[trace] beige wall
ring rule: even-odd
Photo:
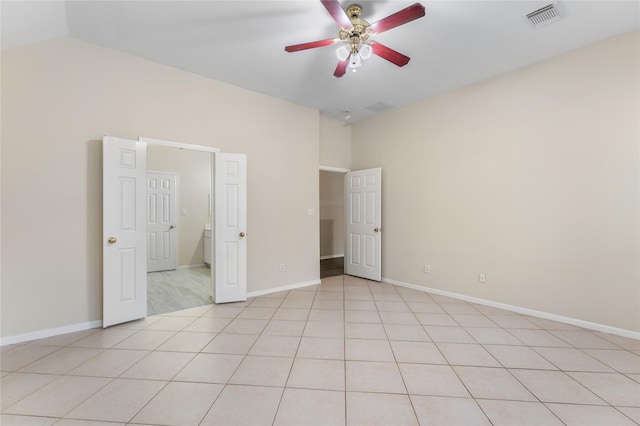
[[[209,196],[211,192],[211,153],[201,151],[153,146],[147,146],[147,170],[167,172],[174,172],[178,174],[177,198],[178,242],[178,266],[202,265],[204,261],[204,223],[211,224],[209,204]],[[184,208],[186,215],[181,214]]]
[[[320,171],[320,197],[319,201],[320,205],[320,256],[329,256],[344,255],[345,240],[344,237],[344,174],[334,172]]]
[[[320,116],[320,165],[347,169],[351,169],[351,126],[347,125],[342,121],[337,120],[323,116]]]
[[[386,278],[640,332],[639,197],[640,85],[639,32],[635,31],[514,72],[384,114],[352,126],[353,169],[381,166],[384,170],[383,191],[383,274]],[[478,283],[479,272],[487,273],[487,284]],[[424,274],[423,265],[431,264],[432,274]]]
[[[220,148],[224,151],[246,153],[248,160],[248,291],[255,291],[319,279],[319,216],[307,216],[307,208],[318,209],[319,113],[314,110],[72,39],[60,39],[2,51],[2,179],[2,294],[1,333],[3,337],[100,320],[102,300],[101,240],[102,224],[101,138],[104,134],[133,139],[142,136]],[[278,272],[280,263],[286,264],[286,272]]]

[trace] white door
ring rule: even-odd
[[[213,297],[215,303],[223,303],[247,300],[247,214],[246,187],[247,183],[246,172],[246,154],[216,153],[214,170],[214,235],[213,270],[215,291]]]
[[[147,175],[147,243],[148,247],[147,256],[147,272],[175,270],[177,266],[176,189],[177,177],[175,173],[149,171]]]
[[[346,274],[377,281],[381,281],[381,168],[370,169],[346,173],[345,178],[345,199],[346,215],[345,220],[346,224],[345,235],[346,240],[345,269]]]
[[[145,198],[146,184],[146,143],[106,136],[103,139],[103,327],[121,323],[145,317],[147,312],[147,290],[146,261],[147,255]]]

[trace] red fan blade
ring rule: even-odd
[[[370,28],[375,33],[381,33],[419,18],[425,16],[425,7],[419,3],[414,4],[372,24]]]
[[[340,40],[334,39],[327,39],[318,41],[299,44],[295,45],[287,46],[285,47],[285,51],[289,52],[293,52],[310,49],[320,47],[331,45],[335,43]]]
[[[400,53],[377,42],[372,43],[372,53],[382,58],[387,60],[400,67],[406,65],[410,60],[410,58]]]
[[[349,55],[344,61],[340,61],[338,64],[334,73],[334,77],[339,78],[345,75],[349,62],[349,61],[351,54],[349,54]]]
[[[350,28],[353,26],[346,13],[338,1],[339,0],[319,0],[333,18],[340,28]]]

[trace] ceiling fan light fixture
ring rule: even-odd
[[[355,71],[355,69],[360,68],[362,65],[362,59],[358,53],[351,55],[350,61],[349,63],[349,67]]]
[[[366,60],[370,58],[372,54],[373,50],[371,46],[368,44],[362,44],[359,49],[358,52],[362,60]]]
[[[339,60],[340,61],[344,61],[348,58],[351,51],[346,45],[343,45],[336,50],[336,55]]]

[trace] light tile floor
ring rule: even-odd
[[[1,425],[252,425],[640,425],[640,341],[614,336],[435,295],[346,276],[324,278],[321,285],[258,297],[241,303],[202,306],[108,328],[80,332],[1,348]]]

